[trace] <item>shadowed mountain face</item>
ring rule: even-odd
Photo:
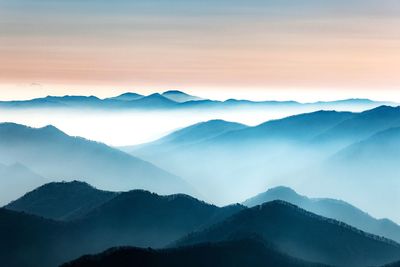
[[[26,194],[22,197],[12,202],[4,207],[10,210],[18,211],[43,217],[56,220],[63,220],[67,221],[77,219],[85,215],[95,208],[109,201],[117,195],[118,193],[104,191],[96,189],[85,183],[76,181],[71,182],[51,183],[42,186]]]
[[[10,163],[19,162],[24,163],[41,176],[57,181],[64,180],[82,179],[98,187],[117,191],[129,188],[138,188],[147,189],[164,194],[180,192],[193,193],[192,189],[181,179],[149,163],[102,144],[75,137],[70,137],[52,126],[36,129],[16,124],[6,123],[0,125],[0,162]]]
[[[189,245],[206,242],[217,242],[227,240],[233,237],[255,234],[259,235],[280,250],[293,256],[314,262],[320,262],[332,265],[343,266],[373,266],[380,265],[397,260],[400,256],[400,245],[391,241],[367,234],[343,223],[315,215],[283,201],[274,201],[242,211],[223,222],[204,231],[194,233],[177,242],[176,245]]]
[[[245,206],[252,207],[268,202],[276,200],[282,200],[293,204],[308,211],[325,217],[334,219],[343,222],[366,232],[370,233],[400,242],[400,226],[389,220],[385,219],[378,220],[348,203],[339,200],[323,198],[308,198],[298,194],[292,189],[285,187],[276,187],[247,200],[243,203]]]
[[[0,261],[2,266],[14,267],[29,266],[35,267],[56,266],[61,262],[81,254],[77,251],[78,244],[73,244],[73,238],[72,232],[68,226],[64,224],[30,215],[4,209],[0,209]]]
[[[0,164],[0,203],[6,203],[18,196],[23,194],[34,189],[39,186],[48,182],[46,179],[35,173],[23,165],[18,163],[8,165],[4,165]]]
[[[144,191],[137,190],[129,192],[122,193],[108,202],[89,213],[77,222],[87,230],[87,234],[95,239],[99,249],[108,247],[102,244],[103,242],[124,245],[132,244],[143,247],[161,247],[190,232],[197,229],[206,227],[214,223],[222,220],[243,209],[240,205],[221,208],[205,203],[186,195],[180,195],[160,196]]]
[[[158,267],[203,267],[207,266],[212,267],[231,267],[235,266],[270,267],[300,267],[325,266],[318,264],[310,263],[293,258],[280,252],[258,240],[246,239],[248,240],[238,240],[213,244],[200,244],[195,246],[172,249],[159,250],[132,248],[114,248],[97,255],[89,256],[84,256],[74,261],[62,265],[62,267],[122,267],[135,266]]]
[[[400,261],[398,262],[397,262],[385,265],[384,267],[400,267]]]
[[[97,253],[114,246],[162,247],[196,230],[203,229],[221,221],[245,208],[239,205],[220,208],[200,201],[185,195],[160,196],[149,192],[138,190],[118,194],[102,204],[89,201],[97,200],[99,192],[95,192],[85,184],[76,185],[76,181],[71,183],[52,183],[32,192],[15,203],[24,204],[29,198],[36,205],[31,209],[23,208],[24,212],[34,212],[60,218],[62,210],[68,213],[74,206],[81,210],[76,213],[71,212],[75,217],[73,221],[59,222],[5,209],[0,209],[0,263],[8,263],[4,266],[54,266],[88,253]],[[54,201],[50,200],[52,193],[48,194],[48,190],[65,193],[69,191],[71,194],[64,195],[64,201],[57,196]],[[86,197],[81,192],[77,192],[77,186],[88,193]],[[80,198],[81,204],[76,203],[76,197]],[[44,203],[46,196],[49,203]],[[10,249],[13,253],[6,253]]]

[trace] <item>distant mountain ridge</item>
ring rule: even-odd
[[[398,104],[387,101],[374,101],[367,99],[349,99],[334,101],[303,103],[292,101],[274,101],[270,100],[264,101],[257,101],[230,99],[222,101],[206,99],[188,94],[184,92],[176,90],[171,90],[161,93],[154,93],[147,96],[133,92],[124,93],[117,96],[101,99],[95,96],[77,96],[73,95],[59,96],[50,96],[28,100],[12,101],[0,101],[0,108],[69,108],[78,107],[101,108],[108,109],[112,108],[121,109],[153,109],[200,108],[233,108],[241,106],[246,107],[252,106],[257,107],[263,106],[276,107],[280,106],[285,107],[314,107],[315,110],[322,109],[337,109],[346,110],[351,106],[356,106],[359,108],[370,109],[382,105],[389,105],[393,106]]]
[[[293,189],[286,187],[276,187],[270,189],[265,192],[258,195],[243,202],[244,206],[253,207],[268,202],[276,200],[281,200],[286,201],[308,211],[325,217],[334,219],[348,224],[366,232],[374,234],[378,236],[382,236],[400,243],[400,226],[389,220],[385,219],[376,219],[364,212],[346,202],[338,200],[325,198],[308,198],[297,193]]]

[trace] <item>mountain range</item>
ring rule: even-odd
[[[395,174],[399,171],[397,163],[400,159],[398,144],[399,136],[397,130],[400,126],[400,107],[381,106],[370,110],[359,112],[318,111],[265,122],[260,125],[220,132],[211,137],[206,134],[215,128],[229,129],[230,122],[218,121],[219,127],[215,126],[215,121],[201,123],[202,128],[195,131],[196,125],[185,128],[153,142],[133,147],[123,147],[122,149],[130,154],[147,160],[168,171],[184,178],[191,184],[208,200],[220,204],[225,204],[254,195],[262,188],[283,184],[300,189],[304,192],[319,192],[323,195],[349,200],[364,209],[369,206],[369,211],[377,216],[389,213],[397,222],[400,218],[390,210],[390,203],[400,202],[398,191],[400,184]],[[174,138],[182,132],[189,134],[181,139]],[[218,188],[226,188],[223,195],[218,193]],[[196,140],[190,144],[183,140]],[[379,198],[384,193],[387,198]],[[363,190],[358,189],[362,182]]]
[[[162,259],[172,263],[176,261],[176,257],[168,254],[173,251],[180,255],[191,255],[175,264],[184,264],[191,261],[197,261],[199,253],[208,253],[204,259],[210,260],[217,256],[223,266],[230,266],[231,261],[224,256],[231,249],[235,249],[236,260],[251,263],[255,256],[261,257],[260,263],[267,263],[271,260],[277,264],[292,262],[290,266],[315,266],[311,262],[340,266],[377,266],[400,260],[400,245],[388,239],[359,230],[345,223],[319,216],[280,200],[268,201],[278,195],[282,195],[282,188],[274,189],[268,193],[271,197],[266,199],[264,194],[246,202],[249,206],[265,199],[266,203],[249,208],[237,204],[220,208],[198,200],[187,195],[177,195],[161,196],[141,190],[117,193],[101,191],[85,183],[75,181],[69,182],[50,183],[40,187],[12,202],[0,211],[0,235],[5,238],[0,240],[0,262],[8,266],[54,266],[86,254],[97,253],[112,247],[126,246],[162,248],[169,247],[168,251],[150,250],[157,255],[139,254],[134,253],[147,251],[142,249],[114,249],[95,257],[85,257],[72,264],[78,264],[95,259],[100,260],[110,256],[112,261],[125,259],[138,260],[158,259],[158,252],[167,257]],[[349,205],[343,202],[338,208],[329,210],[332,218],[341,217],[349,209]],[[127,257],[114,256],[122,251]],[[290,193],[292,203],[297,196]],[[318,204],[320,206],[329,209],[329,205]],[[351,206],[352,211],[362,212]],[[303,260],[293,260],[293,256]]]
[[[91,141],[78,137],[71,137],[52,126],[48,126],[41,128],[32,128],[17,124],[3,122],[0,126],[0,162],[11,164],[18,162],[26,166],[42,177],[52,181],[71,180],[77,179],[86,181],[100,188],[105,188],[118,191],[130,188],[148,189],[162,194],[182,192],[194,194],[194,190],[184,181],[180,178],[157,167],[152,164],[104,144]],[[10,195],[14,190],[18,190],[19,186],[15,186],[9,191]]]
[[[244,206],[253,207],[268,202],[276,200],[282,200],[293,204],[303,209],[316,214],[343,222],[366,232],[374,234],[378,236],[382,236],[400,243],[400,226],[387,219],[376,219],[359,209],[344,201],[340,200],[325,198],[310,198],[300,195],[290,188],[281,186],[270,189],[265,192],[258,195],[243,202]]]
[[[310,261],[339,266],[375,266],[388,262],[395,261],[400,255],[400,245],[392,241],[365,233],[338,221],[328,219],[308,212],[286,202],[277,200],[239,212],[226,220],[205,230],[194,233],[178,241],[175,246],[190,245],[207,242],[219,242],[229,240],[233,237],[237,238],[254,234],[259,235],[280,250],[285,252],[292,256]]]
[[[155,93],[148,95],[144,95],[132,92],[128,92],[117,96],[101,99],[95,96],[76,96],[72,95],[60,96],[50,96],[28,100],[12,101],[0,101],[0,108],[92,108],[111,109],[109,108],[120,109],[145,109],[149,110],[154,109],[197,109],[234,108],[265,107],[276,109],[285,107],[306,108],[312,108],[313,110],[326,109],[346,110],[354,108],[356,110],[364,110],[369,109],[383,105],[396,105],[396,103],[387,101],[374,101],[367,99],[348,99],[336,101],[325,102],[303,103],[292,101],[255,101],[231,99],[223,101],[212,100],[194,96],[178,90],[171,90],[161,93]]]
[[[195,230],[204,228],[221,221],[245,207],[238,205],[219,208],[186,195],[177,195],[161,196],[142,190],[135,190],[106,196],[109,200],[104,199],[104,192],[95,189],[84,183],[72,182],[70,183],[52,183],[41,187],[17,200],[0,210],[0,263],[5,266],[53,266],[88,253],[96,253],[111,247],[126,245],[145,247],[162,247]],[[78,191],[90,192],[87,194],[77,194]],[[49,218],[60,218],[57,221]],[[74,192],[66,195],[66,192]]]
[[[115,192],[105,191],[97,189],[84,182],[73,181],[71,182],[52,182],[39,187],[32,191],[25,194],[21,197],[5,206],[7,209],[26,213],[54,220],[69,221],[74,220],[86,215],[89,212],[116,197],[119,193]]]

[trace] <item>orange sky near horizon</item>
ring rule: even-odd
[[[173,1],[151,0],[152,4],[133,4],[128,1],[118,0],[112,6],[105,1],[87,2],[61,0],[57,4],[44,0],[39,0],[33,4],[26,0],[3,0],[0,5],[0,99],[13,98],[26,98],[48,94],[97,94],[102,95],[132,90],[143,92],[173,89],[188,90],[199,95],[225,95],[214,91],[262,91],[260,95],[285,98],[297,87],[297,98],[311,99],[319,89],[322,94],[321,98],[347,96],[384,98],[379,92],[400,101],[400,17],[400,3],[392,0],[379,1],[369,0],[328,0],[323,4],[313,0],[300,0],[295,3],[287,0],[269,2],[255,1],[248,5],[236,0],[231,2],[223,0],[216,5],[207,0],[202,4],[196,1]]]

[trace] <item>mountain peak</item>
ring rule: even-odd
[[[164,92],[163,91],[162,95],[175,95],[179,94],[181,95],[190,96],[186,93],[178,90],[169,90]]]
[[[139,99],[144,97],[143,95],[132,92],[128,92],[121,94],[117,96],[109,98],[107,98],[113,100],[126,101],[130,101]]]
[[[190,95],[184,92],[176,90],[171,90],[163,93],[161,95],[171,100],[176,102],[181,103],[192,101],[196,101],[203,100],[205,99],[196,96]]]

